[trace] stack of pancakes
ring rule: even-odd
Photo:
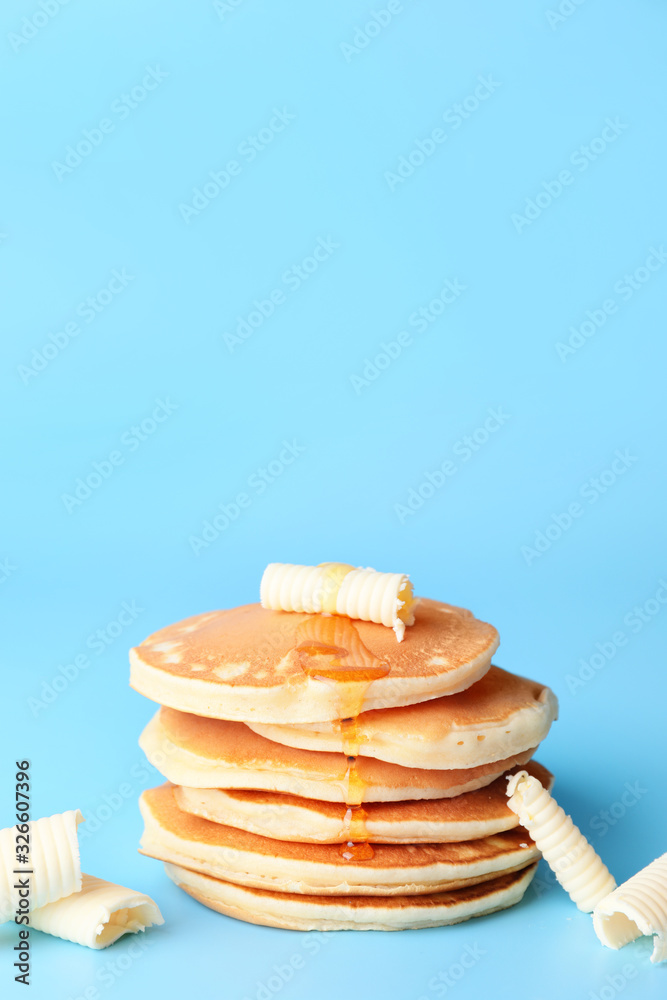
[[[557,716],[557,702],[549,688],[490,665],[499,640],[495,629],[466,610],[421,598],[401,644],[386,626],[339,617],[270,611],[257,604],[192,617],[153,634],[131,653],[131,686],[162,705],[141,736],[140,746],[169,783],[143,793],[140,804],[145,823],[141,852],[164,861],[169,878],[207,906],[246,921],[294,929],[403,929],[448,924],[503,908],[520,900],[534,874],[539,852],[506,804],[506,774],[522,766],[549,788],[553,776],[530,758]]]

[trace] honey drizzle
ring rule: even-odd
[[[339,848],[340,855],[346,861],[370,860],[375,854],[369,842],[366,823],[367,814],[362,805],[365,797],[366,785],[359,773],[357,763],[361,741],[358,722],[368,688],[371,682],[389,674],[389,667],[381,661],[362,643],[357,629],[348,618],[340,616],[312,615],[298,626],[296,650],[301,667],[308,676],[335,685],[339,704],[340,729],[347,766],[345,777],[345,800],[344,831],[348,839]]]

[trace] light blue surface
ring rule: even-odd
[[[11,696],[1,735],[0,826],[13,822],[13,760],[32,761],[34,816],[81,807],[83,869],[149,892],[162,906],[166,925],[100,953],[33,933],[32,999],[163,997],[406,1000],[441,997],[665,997],[667,968],[650,966],[645,941],[616,953],[599,946],[589,919],[545,880],[516,909],[454,927],[399,934],[343,933],[318,938],[243,924],[206,910],[170,885],[158,863],[136,854],[141,825],[135,798],[158,777],[147,768],[135,741],[155,707],[128,688],[127,648],[157,628],[193,613],[255,600],[265,563],[337,560],[411,573],[417,592],[470,607],[502,633],[497,663],[549,683],[561,698],[561,716],[539,757],[556,772],[558,796],[621,881],[667,849],[665,702],[665,598],[664,309],[666,280],[664,6],[655,0],[545,3],[329,3],[207,2],[7,0],[0,15],[3,140],[0,269],[7,318],[1,387],[4,411],[3,674]],[[0,993],[22,997],[11,966],[16,927],[0,927]],[[470,968],[457,980],[465,948]]]

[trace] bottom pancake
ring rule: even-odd
[[[359,930],[376,930],[389,931],[441,926],[461,922],[476,916],[483,916],[516,904],[521,900],[537,869],[536,862],[520,870],[479,884],[451,891],[412,896],[309,896],[263,890],[226,882],[174,864],[165,864],[166,873],[175,884],[204,905],[226,915],[252,923],[298,931]]]

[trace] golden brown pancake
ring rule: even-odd
[[[544,685],[493,666],[482,678],[464,691],[419,704],[364,712],[350,723],[332,722],[284,726],[269,724],[248,723],[253,730],[272,740],[312,751],[335,751],[374,757],[409,767],[467,768],[506,758],[540,743],[548,733],[552,721],[557,717],[558,703],[552,691]]]
[[[369,804],[360,809],[352,809],[343,804],[315,800],[281,793],[247,790],[202,789],[174,786],[175,799],[181,809],[208,820],[279,840],[313,843],[338,844],[359,840],[375,843],[399,844],[460,842],[490,836],[518,826],[518,817],[507,805],[507,777],[521,768],[534,776],[548,789],[552,787],[553,775],[538,762],[533,761],[517,767],[483,788],[450,798]]]
[[[266,610],[259,603],[195,616],[157,631],[130,653],[132,687],[161,704],[204,716],[238,721],[286,724],[338,719],[381,707],[407,705],[460,691],[484,675],[499,641],[494,627],[475,618],[469,611],[429,599],[420,599],[415,610],[415,621],[399,644],[392,629],[379,624],[332,617]],[[354,672],[343,668],[352,661],[359,666]],[[336,633],[333,644],[330,637],[332,627]]]
[[[368,757],[359,757],[353,769],[342,753],[308,751],[286,747],[257,734],[242,723],[206,718],[162,707],[147,726],[138,741],[150,762],[167,778],[176,784],[200,788],[230,788],[255,789],[285,793],[332,802],[352,801],[351,783],[357,793],[362,789],[363,795],[357,801],[369,802],[452,797],[490,783],[511,767],[529,761],[535,751],[534,747],[504,760],[473,768],[448,770],[407,768]]]
[[[523,869],[471,886],[447,892],[405,896],[331,896],[291,894],[253,888],[227,882],[172,864],[165,864],[167,875],[182,889],[201,903],[225,915],[256,924],[303,931],[358,930],[398,930],[440,926],[461,922],[475,916],[482,916],[510,906],[520,901],[535,873],[537,865],[533,863]]]
[[[490,837],[451,844],[399,845],[376,845],[372,857],[348,861],[337,845],[296,843],[276,840],[208,821],[180,810],[175,800],[173,786],[167,784],[143,792],[139,803],[146,827],[141,842],[141,853],[221,879],[252,887],[316,895],[406,895],[445,891],[488,880],[498,875],[526,867],[539,857],[539,851],[524,828],[518,827]]]

